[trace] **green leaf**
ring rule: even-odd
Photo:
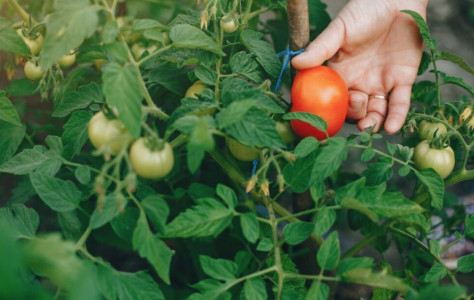
[[[439,283],[432,283],[422,288],[415,299],[418,300],[426,300],[424,299],[436,300],[459,299],[461,295],[466,294],[466,287],[459,285],[454,286],[446,285],[439,285]]]
[[[318,280],[314,280],[307,294],[305,299],[308,300],[327,300],[329,296],[329,286],[326,284]]]
[[[254,278],[246,280],[244,284],[242,292],[245,296],[245,300],[264,300],[268,299],[268,296],[266,291],[265,282],[261,277],[254,277]]]
[[[319,249],[317,253],[317,261],[319,266],[323,269],[327,270],[331,270],[335,268],[338,263],[340,255],[340,248],[338,234],[336,231],[328,235]]]
[[[89,111],[81,111],[73,112],[70,118],[63,127],[64,131],[61,136],[64,146],[63,157],[70,159],[79,154],[83,146],[88,138],[88,123],[92,116],[92,113]]]
[[[238,265],[232,261],[224,259],[217,259],[204,255],[200,255],[199,260],[201,267],[206,275],[210,276],[212,278],[225,281],[228,280],[235,279],[238,271]]]
[[[117,216],[120,214],[119,210],[117,206],[116,197],[116,193],[107,194],[105,202],[100,209],[96,207],[92,214],[89,222],[89,226],[91,229],[95,229],[99,228],[108,223]]]
[[[6,87],[6,90],[9,97],[24,97],[32,95],[36,93],[38,89],[38,82],[34,83],[25,77],[26,78],[22,78],[14,80]]]
[[[325,147],[320,148],[320,152],[316,158],[311,177],[311,182],[314,183],[322,181],[328,177],[334,172],[338,170],[343,161],[346,159],[348,151],[347,144],[346,140],[341,137],[329,138]]]
[[[0,121],[0,136],[2,141],[0,144],[0,171],[1,171],[3,163],[11,158],[15,154],[24,138],[26,130],[26,126],[16,126],[9,123],[4,122]]]
[[[470,238],[474,238],[474,216],[472,215],[467,215],[465,219],[465,226],[463,234],[466,237]]]
[[[470,65],[462,58],[452,53],[447,52],[443,51],[440,51],[438,56],[435,58],[438,60],[443,60],[451,62],[457,65],[472,75],[474,75],[474,71]]]
[[[118,216],[111,220],[110,224],[114,231],[120,238],[129,243],[133,240],[133,235],[139,216],[139,210],[130,205],[123,213],[118,215]]]
[[[143,96],[140,86],[140,73],[137,67],[132,64],[127,64],[123,67],[117,63],[109,63],[102,69],[103,73],[102,78],[104,82],[103,88],[107,103],[112,107],[116,107],[119,113],[119,118],[132,135],[136,138],[140,136],[141,124],[140,126],[141,116],[141,104]]]
[[[183,96],[190,85],[187,75],[187,71],[185,68],[177,69],[176,66],[169,64],[164,64],[150,71],[149,76],[150,82],[158,84],[164,87],[175,94],[181,96]]]
[[[186,116],[176,121],[177,124],[179,120],[189,117],[195,120],[195,121],[186,146],[188,157],[188,168],[191,173],[195,173],[200,166],[202,161],[204,157],[204,152],[214,149],[215,142],[211,131],[215,128],[214,120],[209,117],[204,117]]]
[[[253,244],[256,242],[260,235],[260,225],[254,212],[247,212],[240,215],[240,221],[242,232],[247,241],[248,241]]]
[[[194,70],[195,76],[199,79],[205,84],[210,86],[214,86],[217,80],[218,75],[215,71],[203,66],[199,66]]]
[[[79,204],[83,195],[73,182],[68,180],[66,181],[55,177],[49,176],[43,173],[36,172],[30,174],[30,179],[33,186],[39,196],[44,203],[49,206],[52,210],[60,212],[66,212],[74,210]]]
[[[5,96],[5,92],[1,91],[0,92],[0,120],[11,124],[17,126],[22,126],[22,124],[17,112],[15,108],[12,104],[10,100]]]
[[[308,189],[312,184],[311,180],[311,176],[316,159],[316,152],[312,152],[312,153],[304,157],[299,159],[297,158],[295,163],[291,164],[287,164],[283,169],[283,175],[286,183],[290,185],[292,191],[297,193],[301,193]]]
[[[119,30],[118,25],[116,20],[110,20],[112,21],[107,21],[103,27],[102,32],[102,39],[105,44],[109,44],[114,42],[116,39],[119,32]]]
[[[141,203],[148,218],[153,225],[156,231],[161,234],[165,232],[165,226],[169,213],[169,209],[168,205],[164,199],[157,195],[150,195],[143,199]]]
[[[0,50],[7,52],[23,54],[31,54],[27,46],[23,41],[19,34],[13,29],[13,25],[10,21],[0,17]]]
[[[42,152],[35,149],[25,149],[13,157],[9,160],[4,163],[0,166],[0,172],[10,173],[16,175],[23,175],[28,174],[34,171],[46,161],[50,158]]]
[[[426,282],[437,282],[442,279],[447,275],[447,271],[445,267],[444,266],[440,264],[435,264],[437,265],[432,266],[428,271],[421,279],[421,281]]]
[[[376,163],[369,164],[366,170],[365,169],[362,173],[366,178],[368,185],[377,185],[387,181],[391,179],[393,175],[393,163],[391,159],[380,158]]]
[[[164,300],[165,298],[161,290],[152,277],[144,272],[131,273],[118,271],[110,267],[105,266],[98,264],[94,280],[99,290],[106,299],[119,299],[123,300],[128,299],[153,300]]]
[[[314,232],[317,237],[320,237],[328,231],[329,231],[336,220],[336,213],[333,209],[329,209],[325,206],[323,206],[317,215],[314,228]]]
[[[281,68],[281,63],[273,49],[270,43],[265,41],[261,40],[264,35],[259,32],[248,30],[246,30],[241,33],[240,37],[242,42],[247,49],[257,57],[256,59],[266,72],[272,77],[277,78],[279,75]]]
[[[287,244],[292,245],[296,245],[301,243],[309,238],[315,229],[315,225],[313,223],[301,222],[293,222],[295,223],[290,223],[286,225],[283,229],[283,235]]]
[[[281,117],[285,120],[298,120],[307,123],[321,131],[322,131],[326,132],[327,126],[327,124],[325,120],[318,116],[314,114],[307,112],[291,112],[286,114]]]
[[[61,101],[56,107],[53,113],[53,117],[64,117],[70,114],[75,111],[88,107],[91,103],[103,103],[103,96],[101,88],[97,83],[93,82],[86,85],[82,86],[76,91],[68,91],[65,95]]]
[[[229,208],[234,209],[238,202],[237,196],[234,190],[220,183],[219,183],[216,188],[216,194],[226,203]]]
[[[165,283],[170,284],[169,274],[170,270],[171,259],[174,253],[165,243],[151,232],[146,217],[144,213],[141,212],[135,229],[133,233],[133,238],[132,242],[134,250],[138,250],[140,257],[146,258],[153,267],[159,276]]]
[[[361,267],[357,267],[359,268],[354,268],[343,273],[342,277],[345,282],[349,282],[372,286],[375,287],[385,288],[397,291],[406,292],[410,287],[399,278],[389,274],[386,269],[378,273],[374,272],[371,268]]]
[[[440,73],[442,78],[443,78],[443,84],[451,84],[456,85],[462,88],[468,92],[473,96],[474,96],[474,90],[469,84],[465,82],[463,78],[453,76],[449,76],[443,73]]]
[[[254,106],[263,110],[269,113],[284,113],[284,110],[271,98],[262,90],[258,88],[246,81],[240,78],[226,78],[222,84],[221,97],[223,105],[226,107],[237,101],[246,101],[250,102]]]
[[[63,147],[62,140],[57,136],[50,135],[46,137],[45,141],[46,143],[49,147],[52,152],[54,152],[57,156],[61,156],[63,151]]]
[[[469,273],[473,271],[474,269],[474,254],[469,254],[471,255],[466,255],[460,258],[459,259],[457,263],[457,267],[456,271],[458,272],[465,273]]]
[[[352,258],[347,258],[339,262],[338,268],[337,269],[337,273],[339,277],[342,277],[344,273],[350,270],[358,268],[373,268],[375,265],[373,258],[367,257],[350,257]]]
[[[314,152],[319,148],[320,144],[320,143],[316,138],[312,137],[306,137],[298,143],[296,147],[295,146],[294,154],[297,159],[306,157],[307,156]]]
[[[87,165],[80,165],[75,169],[74,174],[77,180],[82,184],[84,184],[84,185],[89,183],[91,178],[91,170],[89,166]]]
[[[431,205],[436,209],[440,209],[443,207],[444,191],[444,181],[438,173],[432,169],[424,169],[420,171],[415,171],[415,174],[418,178],[426,187],[431,199]]]
[[[88,5],[87,1],[79,5],[74,5],[69,1],[70,5],[60,5],[61,9],[49,15],[46,20],[47,33],[44,40],[44,47],[40,57],[40,65],[41,69],[46,70],[55,63],[65,54],[74,49],[78,49],[85,39],[92,36],[96,31],[99,24],[99,17],[98,13],[101,8],[95,5]]]
[[[266,252],[268,252],[273,249],[274,246],[272,240],[269,238],[265,238],[261,240],[260,241],[257,245],[257,251]]]
[[[165,237],[180,237],[184,238],[191,237],[206,237],[217,236],[230,225],[234,212],[233,210],[225,206],[220,202],[211,198],[204,198],[198,200],[196,205],[182,212],[167,225],[165,232]]]
[[[16,239],[21,238],[30,238],[34,237],[37,230],[39,226],[39,216],[33,208],[29,208],[25,206],[20,204],[16,204],[9,207],[0,208],[0,217],[2,228],[1,230],[7,232],[12,237]]]
[[[259,69],[260,67],[258,63],[254,58],[254,56],[243,51],[237,53],[230,58],[230,66],[233,73],[244,76],[251,81],[255,83],[261,83],[263,80],[263,76]]]
[[[226,116],[233,113],[235,107],[237,109],[238,105],[230,105],[230,106],[221,111],[217,116],[217,120],[219,124],[225,124],[226,126],[221,127],[229,134],[239,142],[250,147],[275,147],[284,148],[285,144],[276,130],[274,121],[263,111],[255,108],[250,108],[240,119],[229,125],[225,120]]]
[[[431,38],[428,27],[425,20],[423,18],[419,13],[414,11],[408,10],[402,10],[402,12],[406,13],[412,16],[415,21],[416,22],[419,29],[421,35],[426,46],[432,50],[436,50],[436,41]]]
[[[180,24],[172,27],[169,33],[169,38],[173,41],[172,46],[178,48],[186,48],[201,49],[213,52],[221,56],[225,56],[225,54],[219,47],[215,41],[201,30],[191,25],[187,24]]]
[[[375,155],[375,150],[372,148],[367,148],[363,150],[361,154],[361,161],[363,162],[367,162],[371,160]]]

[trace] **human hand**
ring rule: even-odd
[[[349,89],[350,100],[347,119],[358,120],[358,126],[360,130],[375,125],[374,131],[378,131],[384,122],[384,130],[391,135],[402,127],[409,109],[411,89],[416,77],[423,49],[423,43],[416,24],[410,15],[400,12],[405,9],[416,11],[425,17],[428,0],[351,0],[339,13],[328,26],[307,48],[305,52],[292,58],[292,66],[297,69],[304,69],[320,65],[327,60],[329,66],[340,74],[344,79]]]

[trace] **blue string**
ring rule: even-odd
[[[304,52],[305,51],[306,47],[297,51],[291,51],[287,45],[287,48],[283,51],[276,55],[280,58],[284,56],[285,57],[282,66],[274,91],[276,93],[277,93],[281,84],[283,75],[285,70],[286,70],[291,59],[293,57]],[[253,165],[251,174],[252,178],[255,175],[259,161],[258,159],[257,159],[253,161]]]
[[[282,66],[282,68],[276,84],[274,92],[277,93],[281,84],[282,79],[284,72],[288,66],[289,63],[292,57],[293,57],[304,52],[306,48],[301,49],[297,51],[291,51],[288,46],[285,50],[277,54],[277,55],[280,59],[281,57],[285,56]]]

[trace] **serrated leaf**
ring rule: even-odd
[[[375,155],[375,150],[371,148],[367,148],[363,150],[360,157],[362,162],[367,162],[371,160]]]
[[[415,171],[415,174],[418,178],[426,187],[431,199],[431,204],[434,208],[439,209],[443,208],[444,190],[444,181],[438,173],[432,169],[426,169],[419,171]]]
[[[351,258],[347,258],[343,260],[341,260],[338,266],[337,271],[338,276],[341,277],[346,272],[353,269],[360,268],[372,268],[375,266],[374,259],[369,257],[353,257]]]
[[[474,96],[474,90],[469,84],[465,82],[463,78],[452,76],[445,75],[444,73],[441,73],[441,75],[443,79],[443,84],[451,84],[456,85],[462,88],[468,92],[473,96]]]
[[[457,267],[456,271],[458,272],[465,273],[469,273],[473,271],[474,269],[474,254],[469,254],[471,255],[466,255],[460,258],[459,259],[457,263]]]
[[[256,56],[259,63],[268,74],[276,79],[278,77],[281,69],[281,63],[273,49],[273,47],[268,42],[261,40],[264,35],[259,32],[248,30],[246,30],[241,33],[240,37],[242,42],[247,49]]]
[[[5,95],[4,91],[0,91],[0,120],[11,124],[17,126],[22,126],[21,121],[15,108],[11,102]]]
[[[170,284],[169,272],[170,270],[171,259],[174,253],[165,243],[151,232],[145,214],[141,212],[133,234],[133,238],[132,242],[134,250],[138,250],[140,256],[147,259],[159,276],[165,283]]]
[[[233,73],[241,75],[245,77],[255,83],[259,83],[263,81],[263,76],[260,71],[258,62],[254,59],[252,54],[246,53],[242,51],[233,55],[230,60],[230,66]]]
[[[3,231],[7,232],[12,237],[16,239],[21,238],[30,238],[34,237],[37,230],[39,226],[39,216],[33,208],[29,208],[20,204],[16,204],[9,207],[0,208],[0,218]]]
[[[274,246],[272,240],[269,238],[265,238],[261,240],[260,241],[257,245],[257,246],[256,250],[259,251],[263,252],[267,252],[273,249]]]
[[[232,261],[224,259],[217,259],[204,255],[200,255],[199,260],[201,267],[205,274],[215,279],[226,281],[227,280],[235,279],[238,271],[238,266]]]
[[[402,12],[406,13],[412,16],[415,21],[416,22],[424,42],[425,42],[426,46],[432,50],[436,50],[436,41],[431,38],[428,27],[425,20],[423,18],[419,13],[414,11],[408,10],[402,10]]]
[[[314,114],[307,112],[291,112],[286,114],[281,117],[285,120],[298,120],[307,123],[321,131],[326,131],[327,127],[327,124],[325,120],[318,116]]]
[[[30,173],[30,179],[33,186],[43,202],[55,211],[62,212],[66,212],[74,210],[78,205],[82,198],[82,194],[80,191],[72,181],[67,181],[41,173]]]
[[[312,137],[306,137],[298,143],[296,147],[295,146],[294,154],[297,159],[305,157],[314,152],[319,148],[320,144],[320,143],[316,138]]]
[[[13,28],[12,22],[1,17],[0,18],[0,50],[7,52],[23,54],[31,54],[27,46],[22,39]]]
[[[99,228],[108,223],[117,216],[118,216],[120,212],[117,205],[116,200],[116,193],[107,194],[105,202],[100,209],[97,206],[94,210],[89,221],[89,226],[91,229],[95,229]]]
[[[424,282],[436,282],[440,280],[446,276],[447,275],[447,271],[445,267],[444,266],[440,264],[436,264],[428,270],[428,272],[420,279]]]
[[[216,194],[226,203],[229,208],[233,208],[237,205],[238,201],[237,196],[234,190],[220,183],[219,183],[216,188]]]
[[[283,229],[283,235],[287,244],[292,245],[296,245],[301,243],[309,238],[315,229],[315,225],[313,223],[301,222],[293,222],[295,223],[290,223],[286,225]]]
[[[297,159],[295,163],[291,164],[287,164],[283,169],[282,173],[287,184],[290,185],[291,190],[297,193],[301,193],[308,189],[312,184],[311,177],[315,163],[316,159],[316,152],[312,152],[312,153],[302,158]]]
[[[260,235],[260,225],[254,212],[248,212],[247,213],[241,214],[240,217],[240,221],[242,232],[247,241],[248,241],[253,244],[257,241]]]
[[[77,91],[68,91],[65,95],[61,101],[56,107],[53,113],[53,117],[64,117],[77,110],[82,109],[87,107],[93,103],[103,103],[103,96],[101,88],[97,83],[93,82],[83,86],[79,87]]]
[[[148,218],[153,225],[156,231],[161,234],[165,232],[165,226],[169,213],[169,209],[168,205],[164,199],[157,195],[150,195],[143,199],[141,203]]]
[[[266,290],[265,286],[265,282],[262,278],[258,277],[254,277],[254,278],[246,280],[244,284],[242,292],[245,296],[245,300],[264,300],[268,299]]]
[[[338,263],[340,255],[340,250],[338,234],[335,230],[325,239],[323,243],[319,249],[317,253],[317,261],[319,266],[323,269],[327,270],[331,270],[335,268]]]
[[[127,272],[121,272],[109,267],[98,264],[94,278],[94,280],[98,288],[104,297],[108,299],[117,299],[121,300],[130,299],[153,300],[164,300],[165,298],[161,290],[152,277],[144,272],[131,273]]]
[[[368,185],[377,185],[381,183],[385,182],[391,179],[393,175],[393,161],[387,161],[383,159],[380,159],[376,162],[368,165],[367,169],[361,173],[366,177]]]
[[[215,41],[201,30],[191,25],[187,24],[180,24],[172,27],[169,33],[169,37],[173,42],[173,47],[182,48],[187,48],[200,49],[207,50],[222,56],[225,56],[225,54],[219,47]]]
[[[35,149],[25,149],[13,157],[9,160],[4,163],[0,167],[0,172],[10,173],[16,175],[23,175],[31,173],[49,159],[44,153],[39,151]]]
[[[70,118],[63,127],[64,131],[61,137],[64,145],[64,149],[63,153],[64,157],[70,159],[79,153],[88,138],[88,123],[92,116],[92,113],[88,111],[81,111],[73,112]]]
[[[179,237],[183,238],[192,237],[209,237],[218,235],[230,225],[234,212],[233,210],[225,206],[220,202],[211,198],[204,198],[198,200],[196,205],[187,209],[186,211],[182,212],[166,226],[165,235],[167,237]]]
[[[90,182],[91,176],[91,170],[89,166],[87,165],[80,165],[75,169],[74,174],[77,180],[82,184],[87,184]]]
[[[328,231],[336,221],[336,214],[334,210],[330,209],[329,209],[325,206],[324,205],[318,213],[316,217],[314,232],[317,237],[320,237]]]
[[[141,104],[143,96],[140,87],[139,77],[141,76],[137,67],[132,64],[127,64],[123,66],[113,62],[108,64],[102,69],[103,73],[102,78],[104,82],[103,88],[107,103],[111,106],[117,108],[119,114],[119,118],[132,135],[136,138],[140,136],[141,126]]]
[[[26,126],[16,126],[9,123],[4,122],[0,121],[0,140],[2,141],[0,144],[0,171],[1,173],[2,164],[11,158],[15,154],[24,138],[26,130]]]
[[[388,274],[386,270],[382,271],[378,273],[374,272],[371,268],[359,267],[345,272],[342,275],[344,281],[349,282],[357,283],[371,286],[385,288],[397,291],[406,292],[410,287],[399,278],[392,275]]]
[[[46,70],[55,63],[65,54],[74,49],[78,49],[85,39],[93,35],[96,31],[99,24],[99,17],[98,13],[101,7],[94,5],[71,5],[67,6],[61,6],[61,9],[47,16],[46,21],[47,33],[44,40],[44,47],[40,57],[40,65],[41,69]]]
[[[470,65],[462,58],[452,53],[441,51],[437,57],[436,59],[439,60],[443,60],[451,62],[457,65],[472,75],[474,75],[474,71]]]
[[[218,76],[218,75],[215,71],[203,66],[199,66],[194,70],[195,76],[199,79],[205,84],[210,86],[214,86],[217,80]]]
[[[307,294],[305,299],[308,300],[327,300],[329,296],[329,286],[326,284],[318,280],[314,280]]]
[[[322,181],[329,176],[334,172],[338,170],[342,163],[347,158],[348,148],[347,143],[345,139],[341,137],[329,138],[326,146],[319,149],[321,150],[316,158],[315,164],[314,164],[311,177],[311,182],[314,183]]]

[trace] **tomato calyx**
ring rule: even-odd
[[[163,139],[153,136],[150,135],[150,136],[145,137],[144,142],[145,146],[152,151],[161,151],[165,147],[166,141]]]

